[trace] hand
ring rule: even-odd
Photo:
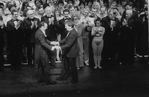
[[[54,46],[53,45],[51,49],[52,51],[57,47]]]
[[[53,41],[52,40],[51,44],[57,46],[59,46],[59,42]]]
[[[0,21],[0,26],[3,27],[4,25],[3,21]]]
[[[31,28],[32,30],[34,26],[34,22],[32,21],[31,21]]]
[[[122,23],[125,27],[127,25],[127,21],[124,19]]]

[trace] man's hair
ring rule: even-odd
[[[69,24],[67,25],[73,27],[74,25],[74,23],[72,19],[69,19],[65,21],[65,24]]]
[[[15,12],[19,12],[15,9],[14,8],[11,12],[11,13],[13,16]]]
[[[69,9],[65,9],[63,12],[63,13],[66,12],[70,13]]]
[[[43,22],[40,22],[39,27],[40,29],[43,25],[44,27],[44,24],[48,24],[44,21],[42,21]]]

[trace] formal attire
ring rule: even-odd
[[[116,58],[117,51],[117,47],[118,35],[119,27],[120,23],[119,25],[119,20],[117,18],[111,19],[107,16],[108,17],[103,18],[102,22],[103,26],[104,28],[105,26],[105,33],[103,37],[104,43],[104,45],[102,55],[103,63],[105,63],[104,65],[110,64],[108,65],[110,66],[114,66]],[[112,26],[113,24],[114,21],[115,23],[114,25],[116,26]]]
[[[49,45],[50,43],[51,42],[46,39],[46,35],[45,35],[43,30],[39,29],[39,31],[38,29],[35,35],[35,51],[34,55],[35,61],[35,69],[36,69],[39,76],[39,77],[38,81],[42,81],[46,83],[47,85],[49,82],[53,82],[52,81],[50,77],[50,71],[49,56],[49,52],[51,52],[51,47],[53,46]]]
[[[43,21],[47,23],[48,25],[48,29],[46,30],[47,38],[48,40],[52,41],[56,41],[57,37],[56,32],[55,34],[55,29],[56,29],[54,24],[50,24],[49,26],[49,19],[53,18],[55,17],[50,16],[52,17],[48,17],[46,14],[45,16],[41,17],[41,21]]]
[[[119,40],[118,43],[118,54],[117,58],[118,56],[118,61],[123,63],[124,64],[129,64],[131,65],[134,61],[134,55],[135,39],[135,32],[134,27],[135,29],[134,20],[131,16],[131,18],[127,20],[128,25],[127,26],[123,25],[120,27],[119,39],[117,40]],[[122,20],[123,22],[123,19]]]
[[[4,69],[4,60],[3,56],[4,48],[3,50],[4,46],[4,25],[2,26],[0,26],[0,45],[1,43],[0,50],[0,71],[3,71]]]
[[[63,66],[61,74],[61,78],[63,79],[67,78],[68,72],[69,74],[69,69],[71,68],[72,75],[72,79],[71,81],[75,83],[78,82],[78,76],[76,64],[76,57],[77,57],[79,53],[77,43],[77,39],[78,35],[75,29],[71,29],[73,30],[69,31],[66,37],[67,38],[65,38],[59,42],[62,50],[63,52],[64,63]]]
[[[26,18],[24,21],[25,36],[25,39],[26,43],[25,43],[27,47],[27,53],[28,65],[29,67],[33,66],[32,62],[35,61],[32,59],[34,59],[33,55],[34,55],[35,41],[35,32],[37,31],[39,23],[39,19],[35,18],[32,19]],[[37,21],[37,27],[34,26],[32,29],[31,26],[33,21]]]
[[[17,19],[18,20],[11,19],[11,20],[7,22],[7,39],[9,46],[8,48],[10,49],[10,56],[11,66],[13,70],[20,69],[21,67],[21,57],[22,43],[22,39],[23,35],[22,31],[23,29],[23,25],[22,21]],[[16,20],[17,22],[20,21],[20,27],[17,29],[16,30],[15,24]]]
[[[65,28],[65,22],[67,19],[71,19],[69,18],[64,18],[60,20],[59,23],[59,27],[58,27],[60,32],[59,32],[61,35],[61,40],[65,38],[67,34],[67,32]]]

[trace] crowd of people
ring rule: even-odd
[[[13,70],[21,70],[23,61],[28,62],[28,68],[36,67],[36,64],[43,64],[42,68],[44,69],[39,70],[41,74],[43,70],[48,73],[44,73],[44,78],[47,78],[49,72],[45,64],[51,64],[53,67],[55,63],[60,61],[64,61],[64,69],[59,80],[63,80],[70,66],[72,69],[72,73],[73,78],[72,80],[75,84],[78,80],[77,70],[86,65],[90,65],[94,64],[94,69],[102,69],[102,66],[112,66],[116,64],[121,65],[133,65],[135,55],[143,57],[148,54],[148,4],[147,0],[86,0],[7,0],[0,3],[0,64],[0,71],[4,71],[4,54],[7,55],[7,60],[10,61],[12,71]],[[27,60],[23,57],[25,57],[24,52],[26,55]],[[43,82],[40,78],[38,82]],[[51,81],[51,85],[56,83]],[[101,60],[103,64],[101,66]]]

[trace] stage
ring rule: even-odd
[[[147,57],[144,61],[140,58],[138,58],[132,66],[127,66],[119,65],[112,68],[101,69],[96,69],[96,70],[89,66],[82,67],[78,72],[79,76],[79,82],[76,84],[69,84],[69,78],[68,81],[57,81],[56,85],[37,84],[34,74],[35,72],[33,68],[32,69],[28,69],[26,65],[23,66],[23,70],[19,71],[11,71],[10,67],[6,65],[6,73],[0,73],[0,97],[52,97],[102,97],[149,97],[149,70],[148,59]],[[52,79],[54,79],[59,76],[60,70],[57,69],[57,74],[52,73]],[[50,71],[52,72],[56,72],[56,68],[55,71]]]

